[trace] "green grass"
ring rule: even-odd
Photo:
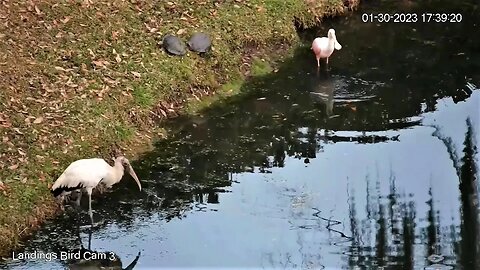
[[[124,126],[122,124],[118,124],[113,128],[115,128],[115,132],[118,138],[123,141],[126,141],[132,138],[134,134],[133,128]]]
[[[93,5],[84,5],[89,1],[65,1],[41,0],[37,1],[10,1],[7,5],[0,5],[0,14],[8,15],[9,24],[0,24],[0,122],[0,254],[20,244],[21,238],[57,211],[47,188],[71,161],[90,156],[108,156],[116,144],[131,158],[149,146],[149,142],[163,132],[152,118],[173,112],[192,113],[220,98],[238,93],[245,74],[241,67],[251,66],[250,75],[263,75],[273,70],[266,61],[244,57],[248,54],[267,56],[263,51],[267,44],[277,43],[290,44],[298,40],[293,24],[294,18],[312,26],[321,16],[337,14],[343,12],[343,3],[339,0],[302,1],[296,0],[272,0],[222,1],[216,6],[213,1],[180,0],[174,1],[92,1]],[[187,40],[192,33],[200,30],[210,33],[213,41],[213,48],[206,58],[190,52],[184,58],[167,55],[158,45],[166,33],[177,33],[181,39]]]
[[[251,75],[255,76],[259,76],[267,74],[271,72],[272,72],[272,68],[268,62],[263,59],[255,58],[254,58],[251,69]]]
[[[185,104],[183,111],[183,113],[188,114],[194,114],[209,106],[211,104],[217,102],[226,98],[230,96],[238,94],[244,81],[240,79],[235,79],[231,81],[224,84],[216,91],[214,95],[206,96],[201,99],[191,98],[192,101]]]
[[[133,92],[133,96],[136,103],[140,106],[144,108],[148,108],[152,106],[155,103],[154,96],[150,91],[152,90],[150,89],[142,86],[138,86],[134,88]]]

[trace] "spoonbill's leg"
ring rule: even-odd
[[[320,67],[320,58],[317,58],[317,67]]]
[[[326,61],[327,66],[328,64],[328,62],[329,58],[327,56]]]

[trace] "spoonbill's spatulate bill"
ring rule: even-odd
[[[318,37],[314,39],[311,49],[312,49],[316,57],[317,62],[317,66],[320,67],[320,59],[322,58],[326,58],[326,63],[328,66],[328,61],[329,57],[333,54],[334,49],[339,50],[343,47],[339,44],[339,43],[336,38],[335,31],[334,29],[329,29],[328,33],[328,37]]]
[[[74,191],[81,191],[77,199],[77,204],[80,204],[81,192],[85,189],[89,197],[89,214],[93,225],[93,217],[91,207],[91,198],[92,190],[100,184],[105,187],[109,188],[120,181],[123,178],[125,167],[136,182],[141,191],[141,185],[139,180],[130,163],[127,158],[121,156],[116,158],[113,167],[108,164],[105,160],[99,158],[83,159],[75,161],[69,165],[66,169],[55,182],[51,188],[51,192],[55,197],[60,198],[63,204],[65,196]]]

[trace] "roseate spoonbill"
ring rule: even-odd
[[[328,33],[328,37],[319,37],[315,38],[312,44],[311,48],[315,54],[317,62],[317,66],[320,67],[320,59],[322,58],[326,58],[326,63],[328,66],[328,60],[332,53],[333,53],[334,49],[340,50],[342,47],[338,42],[336,38],[335,31],[334,29],[329,29]]]
[[[128,159],[123,156],[120,156],[114,159],[114,167],[110,166],[105,160],[99,158],[83,159],[72,162],[65,170],[55,182],[51,188],[51,192],[56,198],[60,198],[62,204],[66,195],[68,195],[73,191],[80,191],[79,195],[77,198],[77,204],[79,204],[81,196],[83,190],[86,190],[89,197],[89,214],[93,225],[93,216],[91,206],[91,198],[92,190],[100,184],[107,188],[109,188],[120,181],[123,177],[125,168],[137,183],[140,191],[141,191],[141,184]]]

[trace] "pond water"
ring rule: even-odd
[[[83,246],[99,252],[112,252],[122,260],[109,263],[114,269],[195,268],[374,269],[382,266],[386,269],[480,269],[480,222],[478,198],[479,158],[475,143],[480,141],[480,39],[478,34],[480,9],[476,1],[394,1],[366,2],[362,9],[349,16],[325,21],[320,28],[299,33],[305,42],[271,74],[253,78],[242,86],[242,94],[220,102],[196,116],[179,118],[167,124],[173,137],[158,142],[156,149],[133,164],[145,188],[138,192],[133,181],[127,179],[114,188],[114,192],[93,201],[94,219],[98,224],[91,231],[85,205],[81,214],[70,211],[50,222],[37,232],[15,256],[34,252],[58,257],[4,261],[0,267],[15,269],[65,269],[69,262],[60,259],[61,251],[71,253]],[[464,20],[460,23],[361,23],[361,13],[396,12],[460,12]],[[344,47],[331,56],[328,70],[317,71],[315,58],[309,48],[311,40],[318,34],[324,36],[330,27],[336,28],[337,39]]]

